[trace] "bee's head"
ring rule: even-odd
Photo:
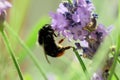
[[[54,30],[52,28],[50,24],[45,24],[43,28],[44,33],[45,33],[53,35],[54,34]]]
[[[39,44],[42,45],[43,43],[44,38],[49,35],[53,36],[52,35],[54,34],[54,30],[52,28],[50,24],[45,24],[42,29],[39,30],[38,37]]]

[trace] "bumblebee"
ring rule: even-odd
[[[46,59],[48,62],[49,64],[49,61],[47,57],[47,55],[51,56],[52,57],[58,57],[64,54],[64,51],[69,49],[72,47],[70,46],[63,47],[60,45],[56,44],[55,39],[54,41],[54,37],[58,37],[57,36],[54,32],[54,31],[51,27],[51,25],[47,24],[45,25],[44,25],[42,29],[39,30],[38,41],[41,46],[43,46],[44,52],[45,50],[45,55]],[[63,42],[64,39],[61,39],[59,42],[59,44]]]

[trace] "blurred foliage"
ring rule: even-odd
[[[75,55],[72,50],[70,50],[66,51],[65,55],[59,58],[54,58],[48,57],[51,63],[52,64],[48,64],[44,56],[44,52],[42,48],[42,47],[39,46],[37,42],[37,33],[40,28],[46,23],[50,23],[49,12],[55,12],[61,0],[11,0],[13,7],[9,10],[10,12],[8,21],[11,27],[19,36],[26,44],[28,46],[39,61],[41,65],[41,66],[44,71],[46,75],[49,79],[47,80],[85,80],[84,77],[85,77],[84,73],[81,68],[78,61],[75,56]],[[98,68],[98,67],[101,63],[102,60],[101,59],[104,59],[104,54],[105,56],[104,51],[107,51],[104,49],[108,49],[109,45],[112,44],[116,45],[117,43],[116,38],[117,38],[116,34],[120,34],[119,30],[120,26],[120,3],[117,1],[119,0],[92,0],[96,8],[96,10],[95,12],[99,15],[98,22],[102,23],[107,27],[110,25],[114,25],[115,27],[111,34],[111,38],[106,39],[108,42],[108,45],[105,41],[104,47],[97,52],[99,53],[103,53],[103,54],[99,55],[96,55],[96,58],[94,58],[93,63],[91,60],[83,59],[87,68],[89,68],[89,71],[91,71],[91,76],[93,72],[93,71]],[[19,62],[21,70],[22,70],[25,80],[44,80],[44,78],[39,73],[32,62],[30,57],[27,56],[28,52],[25,51],[21,46],[19,42],[11,33],[6,27],[5,30],[6,30],[10,41],[13,46],[12,47]],[[0,36],[0,80],[19,80],[18,76],[13,64],[12,60],[8,54],[8,52],[7,52],[1,36],[1,33]],[[118,63],[115,71],[120,80],[120,78],[119,73],[120,75],[120,68],[119,70],[120,65]],[[73,45],[72,41],[70,44],[66,39],[64,43],[62,44],[64,45]],[[115,76],[113,76],[112,80],[116,80]],[[102,56],[102,58],[100,59],[99,60],[99,56]],[[118,38],[118,41],[120,41],[120,38]],[[111,40],[113,41],[109,43],[110,40],[111,41]],[[118,16],[119,14],[119,18]]]

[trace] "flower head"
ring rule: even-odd
[[[59,8],[58,8],[56,13],[51,13],[50,15],[52,19],[52,24],[51,24],[53,29],[57,31],[62,34],[62,35],[66,37],[66,36],[70,36],[75,40],[84,40],[85,36],[89,33],[85,30],[83,30],[83,26],[84,28],[90,21],[91,23],[91,16],[94,9],[94,7],[92,3],[88,1],[84,0],[73,0],[73,3],[72,4],[68,2],[64,2],[60,3]]]
[[[0,16],[1,14],[1,13],[12,6],[8,1],[4,0],[0,0]]]
[[[105,28],[105,26],[101,24],[99,24],[95,30],[87,34],[87,35],[84,40],[85,41],[87,42],[88,46],[82,46],[80,42],[78,46],[78,43],[77,43],[76,47],[77,45],[77,49],[78,48],[82,49],[83,53],[83,56],[87,58],[92,59],[95,54],[97,51],[100,45],[103,41],[106,36],[108,35],[111,30],[110,28],[113,28],[111,26],[107,28]]]
[[[108,31],[103,24],[99,24],[97,27],[97,29],[91,33],[91,37],[95,39],[103,40],[104,38],[108,33]]]
[[[87,46],[81,46],[81,44],[80,42],[75,44],[76,45],[78,49],[82,49],[83,53],[83,57],[84,56],[91,59],[94,56],[103,40],[104,40],[105,36],[107,36],[111,29],[106,29],[104,25],[102,24],[97,24],[97,20],[98,16],[96,13],[94,13],[95,8],[91,1],[89,0],[73,0],[72,3],[66,2],[64,2],[60,3],[59,8],[58,8],[56,13],[52,13],[50,14],[52,21],[51,25],[54,30],[66,37],[70,40],[72,39],[76,41],[77,40],[84,41],[89,45]]]

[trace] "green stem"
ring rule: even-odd
[[[18,64],[13,51],[11,48],[9,41],[5,32],[4,31],[3,29],[1,32],[5,43],[7,48],[8,48],[8,50],[11,56],[15,66],[17,70],[18,74],[20,78],[20,80],[23,80],[23,77]]]
[[[42,70],[39,63],[37,59],[32,53],[31,51],[26,45],[19,37],[12,29],[13,28],[9,28],[11,27],[6,23],[6,26],[14,36],[15,36],[22,46],[28,53],[28,54],[37,68],[38,68],[39,72],[41,73],[45,80],[47,80],[47,77]]]
[[[115,66],[116,67],[119,54],[119,47],[120,41],[119,43],[120,36],[118,34],[117,45],[117,49],[114,55],[114,59],[113,64],[110,71],[110,76],[109,74],[108,80],[111,80],[115,70]]]
[[[81,65],[83,70],[87,77],[88,79],[89,77],[88,72],[86,67],[82,59],[77,50],[73,47],[73,50],[79,61],[80,65]]]
[[[114,60],[112,68],[111,66],[110,74],[108,78],[108,80],[112,80],[111,79],[114,73],[117,62],[117,56],[118,58],[117,52],[114,57]]]
[[[120,65],[120,61],[118,57],[117,60]],[[114,53],[112,52],[113,57],[114,55]]]
[[[73,50],[75,53],[79,61],[80,65],[81,65],[84,72],[86,72],[87,69],[86,69],[85,65],[78,52],[74,47]]]
[[[38,69],[40,73],[41,73],[45,80],[47,80],[47,77],[42,70],[37,59],[36,58],[32,53],[28,47],[24,44],[22,40],[19,39],[21,38],[16,38],[18,39],[20,43],[23,47],[28,53],[28,54]]]
[[[116,78],[116,80],[119,80],[119,78],[115,72],[114,75]]]
[[[69,3],[72,4],[71,0],[68,0]]]

